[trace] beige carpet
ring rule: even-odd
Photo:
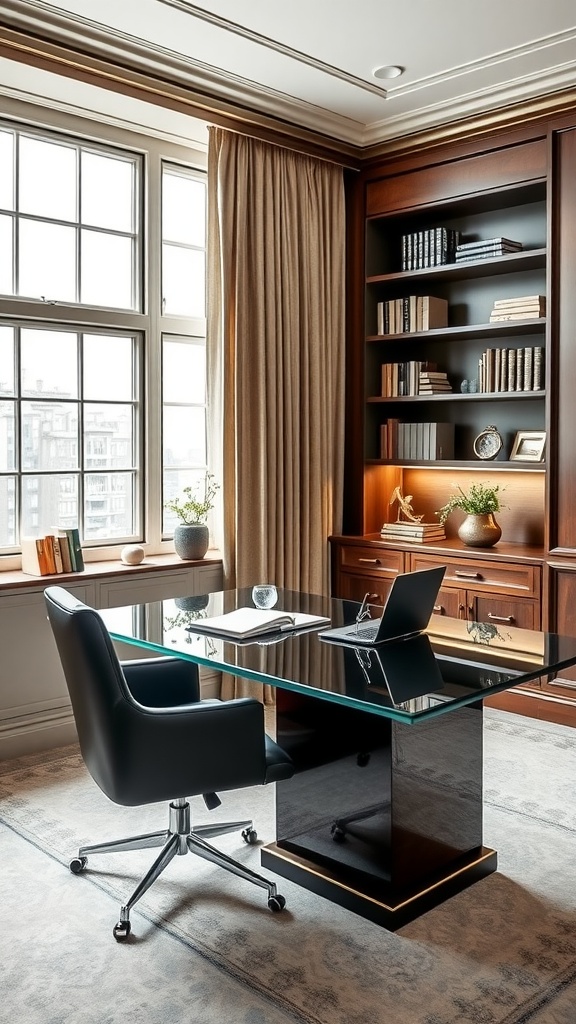
[[[576,1010],[576,735],[572,730],[490,712],[486,726],[486,787],[485,842],[499,850],[499,871],[393,935],[281,879],[279,887],[288,900],[287,911],[277,916],[266,910],[265,893],[190,856],[175,859],[133,914],[133,938],[119,947],[110,934],[119,906],[153,858],[152,850],[91,859],[86,875],[74,877],[64,867],[78,845],[165,826],[165,808],[127,809],[112,806],[89,779],[75,748],[4,764],[0,776],[0,822],[4,866],[0,886],[4,923],[0,937],[1,968],[11,981],[0,1009],[0,1020],[40,1022],[119,1022],[129,1015],[132,1021],[216,1021],[276,1024],[292,1021],[334,1024],[575,1024]],[[270,787],[226,796],[215,817],[243,816],[249,806],[263,840],[273,838],[273,792]],[[236,835],[217,840],[222,847],[258,869],[258,849],[246,847]],[[18,984],[27,994],[27,1015],[15,1016]],[[71,997],[71,971],[82,998]],[[198,815],[207,818],[201,800]]]

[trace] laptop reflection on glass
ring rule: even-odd
[[[350,625],[325,630],[319,634],[320,639],[356,645],[372,646],[399,639],[418,635],[425,630],[429,623],[444,576],[447,567],[436,567],[431,569],[417,571],[398,575],[393,582],[381,618],[365,621],[355,622]]]

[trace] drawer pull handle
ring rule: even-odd
[[[358,558],[359,563],[363,563],[368,564],[375,565],[379,566],[381,563],[380,559],[376,558]]]
[[[439,614],[445,614],[445,610],[443,606],[441,605],[435,605],[433,608],[433,612]]]
[[[455,570],[454,575],[459,578],[472,579],[482,579],[481,573],[477,571],[475,572],[468,572],[460,570]]]
[[[488,619],[502,623],[511,624],[515,623],[515,618],[513,615],[507,616],[502,616],[496,615],[492,613],[488,613]]]

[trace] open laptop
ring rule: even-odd
[[[381,618],[375,619],[322,631],[319,635],[321,639],[351,644],[371,646],[393,640],[417,635],[423,631],[428,625],[446,569],[446,566],[397,575],[393,582]]]

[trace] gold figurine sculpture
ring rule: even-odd
[[[419,523],[423,520],[423,515],[415,515],[411,502],[412,502],[413,495],[403,496],[399,486],[397,486],[392,493],[389,504],[392,505],[397,500],[398,506],[397,522],[403,522],[403,517],[407,521],[415,523]]]

